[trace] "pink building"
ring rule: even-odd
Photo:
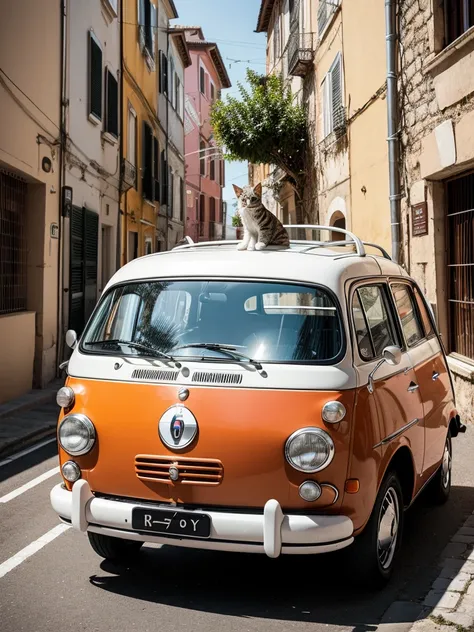
[[[212,104],[220,95],[222,88],[231,88],[231,83],[217,45],[205,40],[201,27],[185,27],[179,26],[178,29],[185,31],[186,39],[193,64],[185,70],[185,157],[186,179],[186,233],[195,241],[203,241],[222,238],[223,225],[223,188],[225,184],[225,165],[218,152],[213,139],[213,131],[210,124],[210,112]]]

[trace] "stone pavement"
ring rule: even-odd
[[[57,391],[65,381],[60,379],[54,381],[44,389],[32,390],[15,400],[0,405],[0,457],[5,457],[22,448],[49,435],[54,435],[59,411],[55,398]]]
[[[434,583],[423,604],[424,608],[421,617],[411,628],[411,632],[474,632],[474,512],[453,537],[451,541],[444,550],[440,564],[441,571],[439,576]]]

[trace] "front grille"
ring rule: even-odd
[[[135,369],[132,373],[132,379],[152,381],[176,381],[178,376],[178,372],[176,371],[157,370],[149,369]]]
[[[242,380],[242,374],[236,373],[222,373],[206,372],[198,371],[193,374],[192,378],[192,382],[208,383],[223,384],[241,384]]]
[[[220,461],[213,459],[199,459],[184,457],[175,457],[144,455],[137,455],[135,459],[135,469],[137,477],[142,480],[152,481],[167,484],[174,483],[186,485],[192,485],[215,486],[220,484],[223,479],[223,466]],[[172,481],[169,474],[169,468],[175,466],[179,473],[178,481]]]

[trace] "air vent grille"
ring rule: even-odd
[[[140,380],[153,381],[176,381],[179,373],[178,371],[157,370],[149,369],[135,369],[132,374],[132,379]]]
[[[192,377],[192,382],[206,383],[221,384],[241,384],[242,380],[242,374],[236,373],[224,373],[204,372],[200,371],[194,373]]]
[[[220,461],[213,459],[199,459],[187,457],[173,457],[149,455],[137,455],[135,459],[135,466],[136,476],[142,480],[158,482],[158,483],[191,485],[210,486],[215,486],[220,484],[223,479],[223,466]],[[170,479],[170,467],[174,467],[178,472],[178,478],[175,482]]]

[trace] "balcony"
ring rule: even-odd
[[[124,159],[122,163],[122,191],[125,192],[132,188],[136,188],[137,171],[135,166],[131,164],[128,160]]]
[[[302,33],[297,31],[290,34],[288,48],[288,71],[289,75],[301,77],[305,77],[312,67],[314,58],[313,39],[313,33]]]

